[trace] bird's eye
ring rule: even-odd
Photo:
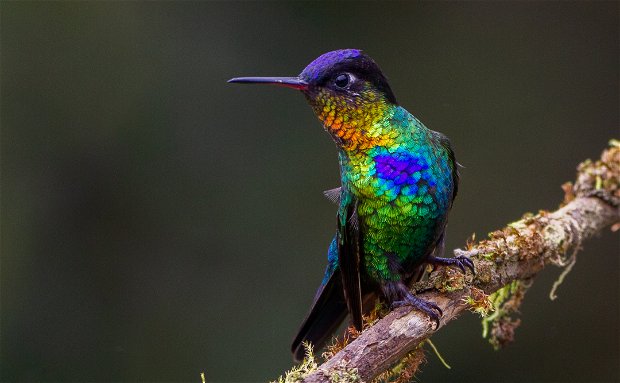
[[[345,73],[337,75],[334,82],[336,86],[340,88],[344,88],[349,84],[350,80],[350,75],[349,75]]]

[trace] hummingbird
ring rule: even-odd
[[[317,349],[323,345],[349,314],[356,329],[362,331],[362,315],[373,307],[378,298],[395,307],[407,305],[423,312],[438,326],[442,312],[438,306],[415,295],[407,287],[422,274],[425,264],[456,266],[465,273],[467,268],[474,272],[473,262],[466,257],[442,258],[445,229],[449,211],[457,194],[459,175],[454,153],[446,136],[427,127],[398,103],[385,76],[373,59],[359,49],[342,49],[323,54],[310,63],[297,77],[242,77],[230,79],[229,83],[272,84],[300,90],[337,146],[342,186],[324,192],[326,197],[338,205],[336,232],[328,248],[328,264],[310,310],[292,344],[292,354],[297,361],[304,356],[303,341],[310,341]]]

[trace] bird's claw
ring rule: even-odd
[[[436,328],[438,328],[440,324],[440,319],[443,315],[443,311],[434,303],[419,298],[411,294],[407,294],[402,300],[392,302],[392,308],[395,308],[405,306],[411,306],[423,312],[428,315],[431,320],[436,324]]]
[[[441,264],[451,266],[455,266],[459,268],[463,273],[466,273],[466,268],[470,269],[473,275],[477,274],[476,273],[474,264],[472,260],[465,256],[461,255],[454,258],[443,258],[433,257],[428,259],[428,262],[434,264]]]
[[[470,258],[460,255],[462,256],[457,256],[455,259],[457,262],[459,268],[465,273],[465,267],[469,268],[474,276],[476,273],[475,266],[472,260]]]

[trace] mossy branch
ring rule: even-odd
[[[456,249],[454,255],[470,257],[475,264],[477,272],[475,276],[470,273],[466,275],[450,268],[439,268],[431,273],[428,279],[415,285],[414,290],[426,292],[417,295],[438,305],[444,313],[438,329],[424,314],[406,307],[401,307],[391,312],[364,331],[353,341],[317,368],[298,380],[309,383],[338,381],[344,382],[342,371],[348,371],[353,381],[371,381],[418,347],[421,343],[464,311],[469,309],[485,316],[492,309],[503,311],[493,314],[498,321],[492,332],[497,337],[495,346],[500,346],[509,341],[519,320],[512,322],[507,314],[516,310],[532,279],[548,264],[564,267],[572,264],[583,241],[610,226],[616,230],[620,227],[620,141],[612,140],[610,149],[603,152],[601,159],[595,162],[588,160],[579,165],[575,184],[564,184],[565,198],[561,208],[553,212],[540,211],[537,215],[529,215],[489,235],[489,239],[467,244],[466,249]],[[504,286],[508,287],[497,293]]]

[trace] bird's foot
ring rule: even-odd
[[[426,261],[427,262],[434,265],[439,264],[450,266],[456,266],[464,273],[466,273],[466,268],[470,269],[475,276],[475,267],[473,262],[468,257],[462,256],[458,256],[454,258],[444,258],[434,257],[430,256]]]
[[[440,319],[443,315],[443,311],[435,304],[431,302],[421,299],[409,293],[404,296],[402,300],[392,302],[392,308],[395,308],[405,306],[410,306],[423,312],[428,315],[431,320],[436,324],[436,328],[438,328],[440,324]]]

